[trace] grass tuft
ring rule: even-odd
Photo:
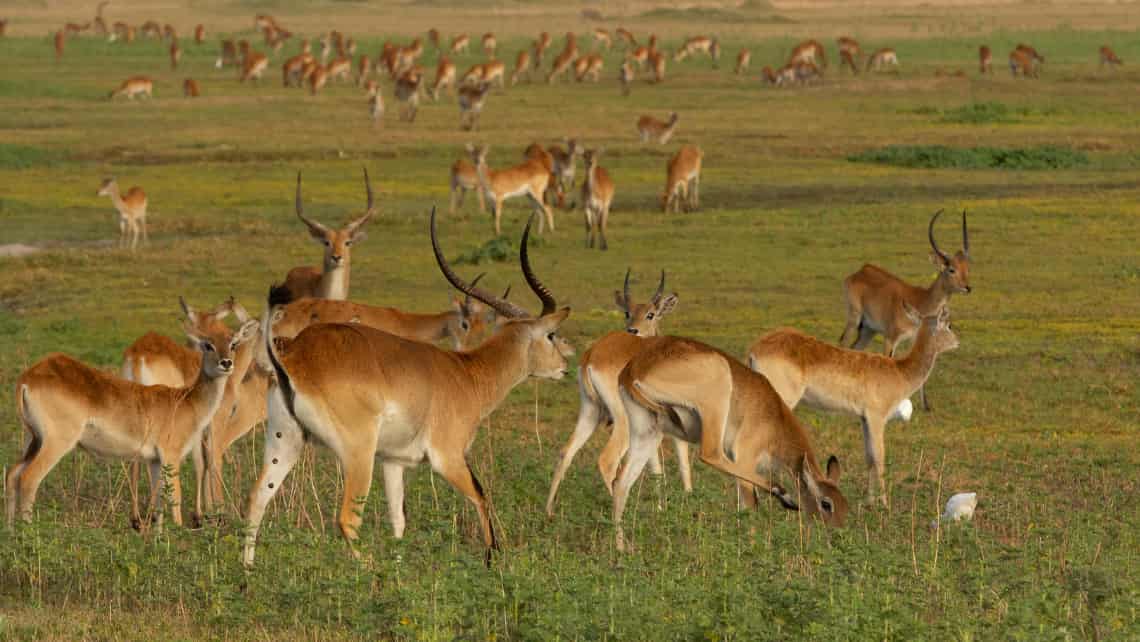
[[[892,145],[882,148],[869,150],[848,156],[847,161],[861,163],[874,163],[911,168],[934,169],[940,168],[967,169],[1044,170],[1051,169],[1069,169],[1085,167],[1090,163],[1086,154],[1065,146],[1046,145],[1029,148],[996,148],[990,147],[958,148],[941,145]]]

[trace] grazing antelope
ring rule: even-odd
[[[889,66],[897,69],[899,64],[896,52],[893,48],[883,48],[874,52],[868,59],[866,66],[866,71],[882,71]]]
[[[751,57],[751,53],[749,49],[743,47],[737,55],[735,69],[735,74],[740,75],[746,74],[750,65]]]
[[[590,54],[579,59],[579,61],[584,61],[580,67],[576,64],[575,76],[577,81],[580,82],[589,77],[595,83],[600,81],[601,74],[604,68],[604,60],[599,54]]]
[[[140,233],[144,243],[148,243],[146,224],[147,197],[141,187],[133,186],[125,194],[121,194],[116,181],[112,176],[102,182],[96,196],[109,196],[119,215],[120,238],[119,247],[126,247],[130,235],[130,248],[132,252],[138,245]]]
[[[551,169],[544,165],[542,161],[535,159],[524,160],[522,164],[502,170],[493,170],[488,167],[486,160],[489,149],[487,145],[474,146],[468,142],[466,148],[476,169],[482,189],[491,202],[496,236],[501,236],[501,218],[503,201],[518,196],[528,196],[537,211],[544,215],[552,233],[555,229],[552,209],[544,201],[544,196],[552,180]],[[544,218],[539,217],[539,233],[543,231]]]
[[[64,52],[65,42],[65,36],[63,31],[60,30],[55,32],[53,39],[54,49],[55,50],[56,62],[59,62],[62,58]]]
[[[630,89],[635,78],[635,74],[633,66],[629,60],[624,60],[619,69],[619,82],[621,86],[623,96],[628,96],[630,92]]]
[[[547,84],[552,84],[555,78],[559,78],[565,75],[570,68],[574,60],[576,53],[576,49],[566,49],[557,56],[553,62],[551,69],[546,78]]]
[[[22,459],[7,472],[7,520],[10,525],[17,516],[30,521],[38,486],[55,465],[77,446],[104,457],[123,459],[140,458],[147,462],[152,476],[150,500],[157,513],[164,466],[178,466],[198,443],[221,403],[227,381],[234,368],[234,351],[257,335],[257,322],[250,321],[231,337],[202,334],[188,327],[188,334],[203,354],[197,379],[188,387],[145,386],[127,381],[62,354],[48,355],[22,373],[16,385],[16,410],[29,436]],[[181,526],[180,485],[175,476],[171,481],[171,507],[175,523]]]
[[[310,94],[315,96],[319,91],[325,87],[330,77],[327,66],[318,64],[314,64],[308,72],[304,74],[308,79],[310,90]]]
[[[243,83],[249,80],[253,80],[259,83],[262,75],[268,67],[268,56],[259,52],[250,52],[245,58],[242,68],[242,72],[239,80]]]
[[[65,24],[63,29],[64,35],[68,37],[74,37],[85,31],[91,27],[91,23],[89,22],[81,25],[76,23],[69,22]]]
[[[278,28],[278,23],[272,15],[266,14],[257,14],[255,17],[254,28],[259,31],[267,28]]]
[[[356,83],[357,87],[363,87],[372,69],[371,61],[366,54],[362,54],[359,59],[357,67],[357,76]]]
[[[282,64],[283,86],[288,87],[294,86],[301,87],[303,81],[306,77],[306,66],[315,63],[315,61],[310,54],[299,54],[288,59]]]
[[[608,31],[603,28],[594,28],[593,35],[595,48],[603,48],[607,50],[611,49],[612,45],[612,40]]]
[[[191,78],[186,78],[183,83],[184,97],[189,98],[195,98],[200,96],[200,90],[198,82]]]
[[[779,329],[762,336],[748,349],[749,368],[765,376],[787,406],[793,409],[801,402],[813,408],[858,416],[862,422],[868,471],[868,500],[887,504],[885,477],[885,428],[888,420],[902,402],[924,386],[940,353],[958,348],[958,340],[950,326],[948,309],[943,307],[924,318],[905,301],[901,304],[910,322],[919,329],[913,346],[905,357],[897,358],[851,350],[829,344],[790,328]]]
[[[614,192],[614,184],[606,170],[597,164],[603,149],[586,149],[583,155],[586,172],[584,181],[581,189],[587,234],[586,244],[588,248],[593,248],[597,236],[600,250],[607,250],[608,246],[605,235]]]
[[[473,190],[477,192],[480,213],[486,212],[484,192],[475,166],[465,159],[457,159],[451,166],[449,183],[451,196],[450,213],[454,216],[457,207],[461,207],[467,191]]]
[[[528,82],[531,80],[530,71],[530,54],[527,49],[520,50],[516,58],[516,63],[510,79],[510,85],[513,86],[519,82],[519,79],[525,72]]]
[[[990,47],[986,45],[981,45],[979,48],[979,59],[980,73],[983,75],[989,72],[992,76],[993,71],[992,66],[993,56]]]
[[[820,70],[814,63],[808,62],[802,62],[797,64],[793,67],[796,82],[803,85],[822,80],[822,74]]]
[[[182,55],[182,50],[176,38],[172,40],[169,49],[169,53],[171,64],[171,69],[176,70]]]
[[[632,32],[622,27],[618,27],[615,32],[619,39],[628,50],[637,47],[637,42]]]
[[[366,212],[359,217],[351,220],[340,229],[331,229],[316,221],[310,219],[303,214],[301,190],[301,175],[298,171],[295,201],[295,210],[298,217],[306,226],[311,237],[324,246],[322,270],[309,266],[295,267],[288,272],[283,287],[287,288],[294,298],[309,297],[323,299],[344,300],[348,298],[350,279],[351,246],[367,237],[363,227],[375,213],[374,196],[366,168],[364,168],[364,177],[367,199]]]
[[[662,270],[660,285],[647,304],[634,304],[630,294],[629,282],[630,272],[627,268],[623,290],[614,292],[615,303],[625,316],[626,329],[610,332],[599,339],[583,354],[578,367],[580,410],[574,431],[561,452],[554,473],[546,505],[547,516],[554,516],[554,503],[557,491],[575,456],[599,427],[607,422],[612,423],[612,432],[597,462],[605,487],[611,495],[622,459],[628,450],[629,432],[628,420],[618,392],[618,379],[622,369],[644,346],[643,338],[658,336],[660,319],[672,312],[678,300],[677,293],[664,296],[665,274]],[[674,440],[683,486],[687,493],[692,490],[687,441]],[[655,474],[661,474],[660,461],[655,457],[649,461]]]
[[[618,382],[621,400],[628,418],[630,442],[625,464],[615,484],[613,495],[613,517],[618,551],[626,548],[621,520],[630,489],[649,460],[655,457],[664,434],[699,445],[699,458],[703,462],[778,499],[784,507],[819,516],[827,526],[842,527],[849,507],[839,487],[840,466],[834,455],[827,461],[826,476],[816,457],[808,431],[776,393],[769,381],[729,356],[706,344],[680,337],[656,337],[643,339],[644,345],[622,370]],[[796,492],[790,493],[771,479],[783,470],[791,474]]]
[[[788,64],[793,66],[799,63],[812,63],[824,69],[827,65],[826,55],[823,45],[816,40],[812,39],[800,43],[793,49],[789,59]]]
[[[454,54],[467,53],[469,46],[469,37],[465,34],[460,34],[453,37],[449,47],[450,53]]]
[[[663,82],[665,77],[666,63],[666,56],[661,52],[652,52],[649,57],[649,63],[650,67],[653,71],[654,76],[650,82],[656,84]]]
[[[1038,73],[1036,61],[1027,52],[1016,49],[1009,54],[1009,65],[1011,74],[1015,79],[1019,74],[1024,78],[1038,78]]]
[[[878,266],[867,264],[844,280],[843,287],[847,308],[846,326],[839,340],[839,345],[847,345],[848,337],[855,337],[849,347],[856,350],[863,349],[878,333],[884,336],[884,353],[892,357],[899,344],[915,336],[920,326],[907,315],[905,306],[909,306],[923,317],[932,315],[948,304],[951,295],[957,293],[970,293],[969,273],[970,263],[968,230],[965,211],[962,215],[962,249],[952,257],[939,250],[934,237],[933,226],[943,210],[938,210],[928,225],[928,236],[932,249],[931,260],[939,269],[938,275],[928,288],[912,286]],[[924,408],[929,411],[930,406],[923,387],[921,393]]]
[[[1036,63],[1044,64],[1045,58],[1037,52],[1036,48],[1024,43],[1020,43],[1016,46],[1015,50],[1024,52]]]
[[[423,80],[423,73],[414,67],[397,77],[394,88],[395,97],[400,106],[400,118],[413,124],[418,110],[420,91]]]
[[[540,69],[543,64],[543,58],[546,51],[550,46],[552,42],[552,36],[547,32],[542,32],[533,44],[534,54],[534,69]]]
[[[199,45],[204,44],[206,33],[204,25],[198,23],[194,30],[194,42]]]
[[[661,121],[649,115],[644,115],[639,118],[637,124],[637,128],[641,142],[646,143],[652,140],[662,145],[667,143],[671,138],[675,132],[679,121],[679,115],[675,112],[671,113],[668,121]]]
[[[341,82],[348,82],[351,76],[352,62],[351,58],[345,57],[338,57],[332,61],[327,65],[326,70],[330,79],[337,80]]]
[[[424,461],[474,504],[480,519],[489,564],[491,551],[498,546],[489,517],[488,502],[465,457],[479,425],[519,383],[530,377],[560,380],[568,369],[567,358],[574,351],[556,332],[571,310],[557,307],[555,298],[531,271],[527,250],[530,222],[523,234],[519,260],[527,283],[544,304],[539,318],[530,317],[524,309],[466,283],[448,265],[436,238],[435,211],[431,219],[431,239],[437,262],[448,281],[462,292],[485,303],[507,319],[490,339],[471,352],[455,353],[355,324],[320,324],[309,327],[291,342],[285,355],[278,355],[270,333],[266,338],[278,385],[271,393],[263,470],[250,497],[243,563],[252,566],[257,533],[266,506],[298,459],[302,444],[310,437],[333,448],[344,474],[344,491],[337,523],[351,550],[362,520],[358,507],[368,496],[375,460],[380,458],[394,537],[402,538],[405,526],[403,470]],[[272,290],[269,304],[274,307],[278,290]]]
[[[703,152],[699,147],[692,145],[683,145],[668,163],[666,186],[661,198],[664,213],[669,213],[670,209],[677,212],[682,208],[687,212],[695,210],[699,207],[699,186]]]
[[[214,64],[217,69],[221,69],[227,66],[239,66],[239,56],[236,44],[233,40],[222,40],[221,45],[222,49],[219,57]]]
[[[850,69],[851,73],[854,75],[858,75],[858,62],[854,54],[846,50],[839,50],[840,66],[840,71],[842,71],[845,67]]]
[[[475,87],[465,86],[460,88],[458,92],[458,102],[460,110],[460,127],[462,131],[469,131],[477,128],[478,120],[491,87],[489,83],[483,82]]]
[[[484,53],[488,58],[493,60],[495,57],[497,46],[497,41],[495,35],[489,32],[482,36],[481,42]]]
[[[1108,65],[1112,68],[1122,65],[1122,61],[1108,45],[1102,45],[1099,50],[1099,60],[1101,69]]]
[[[679,62],[690,56],[700,53],[708,56],[713,59],[715,65],[719,56],[719,44],[717,40],[704,36],[697,36],[688,39],[683,44],[675,53],[673,58],[675,62]]]
[[[649,62],[650,56],[656,52],[656,45],[657,39],[655,35],[650,35],[648,45],[636,47],[633,51],[627,54],[627,59],[638,64],[639,69],[644,70],[645,66]]]
[[[377,88],[368,94],[368,102],[370,117],[375,128],[382,124],[382,119],[384,111],[384,104],[381,92]]]
[[[441,56],[436,69],[435,79],[432,85],[430,93],[433,101],[438,101],[439,91],[445,88],[451,89],[455,86],[456,72],[456,66],[445,56]]]
[[[111,91],[108,96],[108,99],[113,99],[119,96],[126,96],[128,100],[132,100],[137,96],[144,96],[149,99],[153,97],[153,81],[147,76],[132,76],[123,81],[120,85],[118,89]]]
[[[482,65],[482,82],[489,84],[496,84],[501,88],[505,87],[505,65],[502,61],[492,60]]]

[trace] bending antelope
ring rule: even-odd
[[[437,65],[435,78],[431,88],[431,96],[433,101],[438,101],[439,93],[441,89],[448,88],[449,90],[454,87],[456,76],[456,66],[445,56],[441,56]]]
[[[461,34],[454,37],[453,38],[450,45],[449,50],[452,54],[467,53],[469,46],[469,37],[465,34]]]
[[[979,59],[980,73],[983,75],[987,73],[993,74],[992,63],[993,58],[991,48],[985,45],[981,45],[979,48]]]
[[[1099,54],[1100,68],[1103,69],[1107,64],[1111,67],[1123,65],[1122,61],[1108,45],[1103,45],[1099,50]]]
[[[849,347],[858,350],[864,348],[880,332],[884,339],[884,353],[893,357],[899,344],[915,336],[920,326],[906,312],[907,305],[923,317],[931,316],[947,305],[951,294],[972,292],[969,282],[970,255],[968,231],[965,210],[962,215],[962,232],[963,248],[952,257],[938,249],[932,229],[942,210],[938,210],[928,225],[928,236],[932,249],[931,261],[940,269],[938,275],[928,288],[912,286],[878,266],[867,264],[844,280],[843,287],[847,308],[846,326],[839,340],[839,345],[846,345],[849,337],[855,337]],[[930,410],[924,387],[920,389],[924,409]]]
[[[104,457],[123,459],[140,458],[148,463],[152,478],[150,500],[157,510],[165,465],[177,467],[195,446],[220,405],[226,382],[234,368],[233,353],[256,334],[257,323],[250,321],[231,338],[202,334],[188,328],[189,336],[203,354],[196,382],[187,387],[145,386],[124,380],[59,353],[47,356],[23,372],[16,385],[16,411],[29,436],[23,456],[7,473],[7,518],[10,525],[17,516],[29,521],[40,482],[63,457],[78,446]],[[181,512],[174,509],[180,500],[180,486],[175,477],[171,481],[171,506],[175,523],[181,525]]]
[[[490,83],[484,82],[475,87],[463,86],[458,93],[458,100],[460,111],[460,128],[464,131],[469,131],[478,128],[478,120],[491,87]]]
[[[649,115],[644,115],[640,117],[637,123],[637,127],[641,143],[646,143],[652,140],[662,145],[667,143],[674,134],[678,124],[679,118],[677,112],[671,113],[668,121],[661,121]]]
[[[707,55],[713,59],[715,67],[719,54],[719,45],[716,40],[705,36],[696,36],[685,41],[681,47],[676,51],[673,58],[675,62],[679,62],[692,55],[699,53]]]
[[[243,83],[251,79],[260,83],[261,77],[268,67],[268,59],[266,55],[259,52],[255,52],[251,51],[245,58],[242,68],[242,72],[239,80]]]
[[[596,54],[592,54],[579,57],[574,64],[574,74],[576,82],[581,82],[588,77],[594,82],[598,82],[604,67],[604,62],[601,56]]]
[[[637,47],[637,42],[632,32],[622,27],[617,27],[616,32],[619,39],[628,50]]]
[[[562,450],[556,465],[546,505],[547,516],[552,516],[557,491],[574,458],[599,426],[607,422],[613,424],[612,433],[598,460],[598,467],[608,493],[613,494],[613,483],[629,445],[628,419],[619,395],[618,378],[623,368],[646,345],[642,338],[658,337],[660,320],[673,310],[678,300],[676,292],[664,297],[665,275],[663,270],[660,283],[649,303],[633,305],[629,286],[630,270],[626,270],[623,290],[614,292],[616,305],[625,315],[626,330],[608,332],[583,354],[578,367],[580,407],[577,423],[571,437]],[[683,486],[687,493],[692,490],[687,441],[674,440]],[[660,461],[655,457],[649,461],[654,474],[661,474]]]
[[[468,143],[466,148],[475,166],[483,191],[491,201],[496,236],[501,235],[501,223],[502,205],[506,199],[525,195],[530,199],[535,209],[543,215],[552,232],[554,231],[554,222],[552,209],[544,202],[544,195],[551,183],[552,177],[551,171],[538,159],[526,159],[522,164],[503,170],[493,170],[488,167],[486,160],[489,149],[487,145],[475,146]],[[543,231],[543,217],[539,217],[539,233]]]
[[[751,55],[750,50],[744,48],[737,54],[735,69],[735,74],[740,75],[746,74],[750,65]]]
[[[603,150],[599,149],[587,149],[584,153],[586,173],[581,190],[587,235],[586,242],[587,248],[593,248],[597,236],[600,250],[607,250],[608,246],[605,235],[614,192],[614,184],[606,170],[598,165],[598,160]]]
[[[133,100],[137,96],[144,96],[149,99],[153,97],[153,81],[147,76],[132,76],[123,81],[117,89],[110,92],[107,99],[113,99],[119,96],[126,96],[129,100]]]
[[[911,323],[920,328],[913,346],[906,356],[898,359],[882,355],[865,353],[834,346],[790,328],[779,329],[762,336],[749,349],[749,367],[765,376],[786,404],[794,410],[801,401],[810,407],[858,416],[862,422],[868,471],[868,500],[887,504],[885,477],[885,429],[887,422],[901,403],[922,387],[932,371],[938,355],[958,347],[958,340],[949,324],[949,311],[945,307],[923,318],[905,301],[902,306]]]
[[[599,27],[594,29],[593,34],[594,42],[596,48],[602,48],[609,50],[612,46],[612,40],[609,32],[605,29]]]
[[[853,74],[858,74],[858,69],[857,64],[861,54],[861,48],[859,44],[855,39],[841,35],[837,40],[838,49],[840,54],[841,62],[841,67],[845,64],[849,66]]]
[[[692,145],[683,145],[668,163],[666,187],[661,199],[664,213],[668,213],[671,208],[675,211],[679,211],[683,207],[686,212],[696,210],[699,206],[699,188],[700,176],[703,154],[699,147]]]
[[[130,247],[132,251],[136,249],[141,235],[144,244],[149,242],[146,226],[147,197],[142,188],[137,186],[131,187],[125,194],[121,194],[116,181],[113,177],[105,178],[97,192],[97,196],[109,196],[115,208],[119,214],[119,222],[120,234],[119,247],[126,247],[130,235]]]
[[[475,166],[466,160],[461,158],[455,161],[450,170],[450,191],[451,195],[450,212],[454,216],[457,206],[462,206],[466,192],[472,190],[477,192],[480,213],[486,212],[484,192]]]
[[[309,297],[324,299],[345,300],[349,295],[351,249],[352,245],[367,238],[363,227],[375,213],[374,197],[367,171],[363,169],[367,200],[366,210],[363,215],[350,221],[341,229],[331,229],[303,215],[301,189],[301,173],[298,172],[295,200],[295,210],[298,217],[306,226],[311,237],[324,246],[323,266],[321,270],[308,266],[295,267],[288,272],[283,287],[289,290],[294,298]]]
[[[617,550],[625,550],[622,517],[630,488],[657,450],[664,434],[699,445],[701,461],[778,499],[785,508],[799,508],[809,515],[817,515],[829,526],[842,527],[849,506],[838,485],[841,467],[834,456],[829,459],[825,475],[816,458],[808,432],[780,398],[768,380],[718,350],[694,340],[677,337],[645,338],[643,347],[622,370],[619,379],[620,397],[628,417],[630,438],[627,460],[616,482],[612,498]],[[796,493],[790,494],[772,481],[772,476],[786,470],[793,477]]]
[[[510,85],[513,86],[519,82],[519,78],[525,73],[529,83],[531,79],[530,72],[530,54],[528,50],[524,49],[518,52],[515,66],[510,78]]]
[[[200,90],[198,82],[191,78],[186,78],[183,83],[184,97],[191,98],[200,96]]]
[[[811,63],[821,68],[826,68],[827,64],[826,55],[824,48],[817,40],[812,39],[799,43],[793,50],[789,58],[788,64],[793,66],[799,63]]]
[[[897,69],[899,64],[896,52],[891,48],[883,48],[874,52],[868,59],[866,67],[866,71],[882,71],[889,66]]]
[[[351,548],[362,520],[357,508],[369,493],[375,459],[380,458],[394,537],[402,538],[405,526],[403,470],[424,461],[474,504],[479,516],[489,564],[491,550],[498,547],[488,512],[488,502],[465,457],[479,425],[519,383],[531,376],[558,380],[564,377],[571,348],[555,333],[571,309],[558,309],[554,297],[532,272],[527,253],[530,222],[523,234],[519,257],[525,279],[543,304],[541,315],[533,319],[523,309],[463,281],[447,263],[436,239],[435,211],[430,219],[432,244],[439,267],[453,287],[487,304],[508,319],[488,341],[468,353],[453,353],[360,325],[320,324],[309,327],[291,342],[285,355],[277,355],[271,335],[265,337],[279,386],[271,392],[263,469],[250,498],[243,562],[252,566],[257,532],[266,506],[296,462],[306,438],[314,438],[333,449],[344,472],[344,492],[337,524]],[[276,290],[271,292],[270,305],[276,304]],[[447,398],[446,405],[432,401]]]

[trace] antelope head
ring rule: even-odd
[[[672,311],[678,300],[676,292],[663,297],[665,282],[665,271],[662,270],[660,283],[655,293],[648,303],[633,305],[629,288],[630,270],[627,270],[622,291],[615,291],[615,302],[620,310],[624,312],[626,319],[627,332],[634,335],[645,337],[653,337],[659,335],[658,325],[661,318]]]
[[[348,265],[350,260],[351,245],[366,238],[366,233],[361,229],[375,213],[373,192],[366,168],[364,170],[364,179],[367,197],[367,208],[365,213],[360,217],[351,221],[339,229],[330,229],[322,224],[307,217],[303,214],[301,190],[301,173],[298,171],[295,205],[297,215],[308,228],[312,238],[324,246],[324,255],[323,268],[326,273]]]
[[[832,527],[843,527],[848,510],[848,502],[838,486],[841,473],[841,467],[838,460],[833,454],[827,461],[826,476],[819,476],[810,464],[808,456],[805,455],[799,481],[802,490],[806,490],[807,495],[801,503],[800,508],[807,516],[818,515],[825,524]]]
[[[931,260],[940,271],[939,276],[947,292],[956,293],[969,293],[972,289],[969,283],[969,272],[970,262],[968,229],[965,209],[962,214],[962,226],[963,244],[962,249],[952,256],[948,255],[939,249],[936,243],[933,230],[935,222],[944,210],[939,210],[932,218],[928,227],[928,236],[932,249]]]

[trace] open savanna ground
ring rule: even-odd
[[[303,171],[307,215],[336,226],[363,210],[362,165],[373,177],[379,212],[352,253],[352,300],[425,312],[445,310],[452,294],[431,256],[427,214],[438,203],[440,242],[459,271],[537,311],[515,259],[529,207],[508,201],[499,242],[471,193],[458,216],[447,215],[449,167],[467,142],[488,143],[493,168],[518,162],[526,144],[570,137],[605,149],[601,162],[617,184],[607,252],[585,249],[581,211],[556,213],[557,228],[531,243],[534,269],[572,313],[561,332],[582,353],[597,338],[624,325],[612,297],[629,267],[635,299],[648,297],[662,268],[680,300],[663,331],[698,338],[739,356],[762,333],[786,325],[835,342],[845,325],[842,278],[871,261],[917,284],[934,279],[925,227],[934,211],[946,208],[935,234],[947,252],[960,247],[959,211],[969,212],[972,293],[950,301],[961,347],[941,357],[927,386],[935,410],[887,427],[889,508],[862,505],[867,480],[858,419],[798,409],[821,456],[838,455],[852,512],[845,529],[814,528],[768,501],[755,512],[736,511],[731,479],[695,462],[693,493],[682,493],[668,445],[663,479],[647,474],[636,484],[624,519],[632,553],[615,551],[610,499],[594,465],[608,431],[595,433],[562,485],[554,519],[543,513],[553,465],[576,420],[577,380],[525,382],[480,429],[468,456],[490,498],[503,549],[487,569],[473,507],[424,465],[407,474],[408,533],[392,540],[379,474],[365,506],[359,561],[350,557],[334,522],[341,484],[335,459],[321,447],[293,471],[262,524],[256,568],[247,573],[239,562],[245,500],[262,463],[260,429],[227,454],[225,514],[202,529],[138,534],[128,524],[127,466],[77,452],[64,459],[41,486],[33,522],[0,533],[0,639],[455,639],[1134,639],[1140,636],[1140,448],[1140,117],[1140,14],[1134,5],[1011,4],[992,8],[871,5],[855,9],[810,3],[726,5],[667,11],[643,2],[596,7],[612,20],[585,22],[578,4],[422,2],[394,5],[281,2],[112,3],[107,21],[153,19],[177,25],[187,51],[177,72],[156,40],[124,45],[82,35],[56,63],[48,31],[93,17],[94,4],[12,2],[0,48],[0,246],[29,245],[38,252],[0,259],[0,463],[16,463],[25,439],[11,394],[20,371],[53,350],[117,370],[125,347],[151,329],[179,338],[178,295],[204,308],[232,296],[260,315],[267,288],[293,266],[319,263],[321,252],[293,213],[293,180]],[[220,36],[260,38],[248,30],[262,10],[306,38],[337,27],[373,57],[386,39],[405,43],[431,28],[472,34],[472,54],[456,58],[460,72],[483,57],[476,37],[492,29],[507,63],[541,31],[578,33],[585,49],[594,25],[658,34],[670,52],[687,34],[719,34],[725,54],[718,70],[705,58],[670,63],[665,84],[637,83],[625,99],[616,85],[621,53],[609,51],[601,83],[533,82],[491,92],[477,133],[460,132],[454,96],[423,104],[414,126],[397,120],[391,80],[380,80],[388,110],[382,128],[370,125],[363,90],[335,83],[317,96],[280,86],[279,63],[300,46],[290,41],[257,87],[213,67]],[[134,254],[116,248],[117,214],[96,188],[108,174],[148,192],[151,243]],[[659,200],[668,158],[686,142],[705,150],[700,212],[662,215]],[[833,62],[822,84],[775,90],[758,80],[759,67],[782,65],[791,46],[808,35],[823,41]],[[836,70],[834,36],[854,34],[868,51],[892,45],[903,63],[897,73],[850,76]],[[1039,81],[1012,80],[1004,60],[1017,42],[1030,42],[1048,58]],[[978,492],[975,520],[934,530],[929,525],[951,493]],[[678,134],[665,146],[639,144],[636,119],[680,113]],[[153,101],[110,101],[106,93],[134,73],[155,77]],[[1097,70],[1097,48],[1109,43],[1126,63],[1115,73]],[[995,76],[977,76],[977,45],[995,50]],[[731,62],[742,45],[752,49],[752,73],[736,77]],[[210,29],[207,45],[196,46],[187,36],[199,21]],[[200,81],[202,98],[181,98],[185,77]],[[966,70],[967,78],[936,78],[938,70]],[[437,55],[429,46],[423,61],[431,77]]]

